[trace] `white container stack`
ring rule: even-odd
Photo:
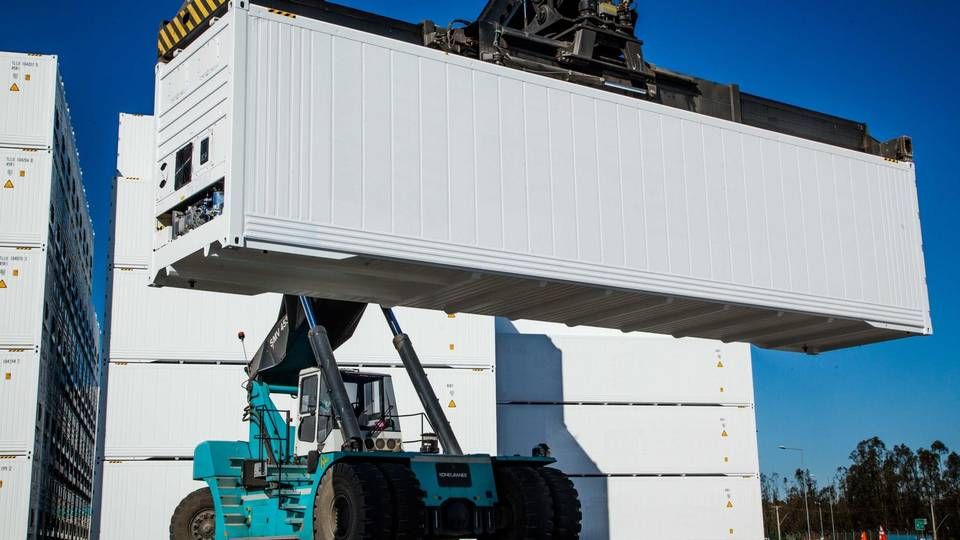
[[[98,328],[91,296],[93,236],[73,130],[56,57],[0,52],[0,308],[0,408],[5,418],[0,424],[0,535],[1,539],[45,538],[86,539],[89,531],[93,484],[96,417]]]
[[[498,447],[500,454],[528,453],[540,442],[548,443],[561,469],[574,478],[584,505],[584,538],[655,538],[667,540],[757,539],[762,537],[758,461],[750,350],[746,344],[729,344],[693,338],[678,339],[649,334],[624,334],[612,330],[497,319],[497,353]]]
[[[101,407],[104,412],[99,439],[98,485],[95,538],[167,539],[169,518],[180,498],[202,485],[192,480],[191,460],[195,446],[205,440],[246,440],[248,426],[241,420],[247,394],[243,391],[245,356],[236,332],[246,332],[246,357],[252,355],[277,318],[281,297],[271,294],[251,297],[171,288],[148,288],[153,219],[143,219],[143,208],[152,208],[153,117],[121,114],[119,134],[112,257],[108,299],[105,379]],[[465,451],[496,452],[496,413],[494,320],[490,317],[448,314],[415,309],[398,309],[397,318],[411,337]],[[418,415],[423,410],[393,347],[390,332],[379,309],[371,305],[352,339],[335,353],[343,366],[393,375],[400,415]],[[419,416],[402,419],[405,440],[418,440],[422,431]],[[295,402],[274,397],[280,409],[294,410]],[[133,488],[151,483],[148,492]]]

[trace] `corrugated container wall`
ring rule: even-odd
[[[584,538],[657,538],[667,540],[742,538],[753,540],[762,538],[763,528],[760,514],[759,471],[750,351],[749,346],[691,338],[678,339],[655,335],[527,321],[497,320],[497,350],[498,452],[502,454],[527,453],[538,443],[545,442],[558,460],[558,466],[575,479],[584,505]]]
[[[85,539],[89,535],[94,461],[98,375],[98,326],[92,302],[93,234],[69,111],[55,56],[0,53],[0,69],[3,75],[0,91],[0,306],[0,354],[4,410],[13,420],[0,427],[0,447],[5,455],[19,456],[16,466],[28,483],[18,482],[16,499],[0,494],[0,513],[5,517],[3,533],[13,538],[44,538]]]
[[[815,352],[931,332],[919,219],[914,165],[726,121],[302,17],[290,18],[257,5],[238,3],[173,60],[158,65],[156,92],[158,170],[164,167],[156,194],[159,231],[153,269],[160,284],[244,293],[308,291],[317,295],[416,307],[753,343],[768,348]],[[222,215],[194,229],[174,217],[199,196],[215,192],[226,197]]]

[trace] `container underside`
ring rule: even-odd
[[[763,348],[810,353],[811,354],[894,339],[920,333],[875,326],[869,322],[705,300],[476,271],[361,256],[323,258],[247,248],[221,248],[217,245],[182,258],[173,266],[159,272],[154,281],[157,285],[250,295],[277,292],[398,306],[563,323],[569,326],[589,326],[719,340],[725,342],[747,342]]]

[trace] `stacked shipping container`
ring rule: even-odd
[[[762,539],[757,449],[750,352],[749,346],[698,339],[676,339],[662,336],[525,321],[510,322],[500,319],[497,326],[498,441],[500,454],[528,453],[538,443],[547,442],[564,471],[573,476],[584,506],[584,538],[733,539]]]
[[[202,485],[192,480],[191,460],[195,445],[204,440],[246,440],[247,427],[242,418],[246,395],[241,386],[245,378],[243,367],[275,320],[280,304],[278,295],[248,297],[148,286],[147,266],[151,255],[150,238],[154,225],[143,208],[152,207],[153,119],[145,116],[121,115],[120,128],[107,314],[101,431],[98,441],[98,510],[94,538],[166,538],[170,515],[183,496]],[[435,388],[464,447],[468,451],[493,453],[496,449],[494,346],[494,324],[492,318],[398,309],[398,318],[413,340]],[[391,344],[391,335],[378,310],[369,309],[353,338],[336,352],[343,366],[393,375],[400,415],[417,415],[423,410]],[[406,440],[417,440],[422,430],[420,417],[412,416],[401,420]],[[236,337],[238,330],[246,332],[248,349],[244,351]],[[293,409],[293,402],[278,404],[281,409]],[[145,493],[141,488],[148,483],[152,488]]]
[[[55,56],[0,53],[0,228],[0,306],[4,315],[0,333],[0,406],[5,415],[0,425],[0,511],[2,516],[1,539],[45,538],[86,539],[90,528],[96,418],[98,327],[91,298],[93,235],[70,116]]]

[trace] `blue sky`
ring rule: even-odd
[[[796,2],[677,0],[640,0],[640,30],[648,61],[722,82],[738,82],[745,91],[867,122],[873,134],[882,140],[904,133],[914,137],[927,268],[935,335],[811,357],[756,350],[754,366],[761,470],[784,473],[797,466],[797,456],[776,450],[778,444],[807,448],[807,463],[818,478],[829,481],[858,441],[876,434],[889,443],[927,444],[938,438],[960,451],[960,331],[957,239],[960,184],[954,163],[958,156],[957,128],[960,124],[959,75],[960,40],[954,24],[960,19],[960,3],[948,0],[914,3],[886,0],[867,3],[825,1]],[[42,4],[18,0],[6,3],[0,50],[60,54],[97,236],[95,298],[102,309],[106,245],[109,230],[111,180],[115,166],[117,115],[121,112],[152,112],[154,49],[158,24],[175,13],[181,0],[134,3],[109,0],[96,3],[56,0]],[[370,11],[415,21],[430,18],[438,22],[477,16],[483,1],[344,1]]]

